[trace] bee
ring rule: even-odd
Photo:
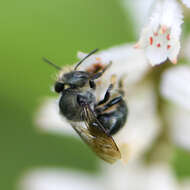
[[[115,134],[124,126],[127,118],[128,110],[126,103],[121,95],[114,98],[110,99],[111,95],[111,91],[113,88],[113,84],[110,84],[107,90],[103,99],[99,101],[96,100],[95,92],[96,88],[95,80],[101,77],[104,73],[111,65],[111,63],[104,67],[96,69],[92,72],[88,71],[83,71],[77,70],[81,63],[98,50],[96,49],[91,51],[88,55],[78,62],[72,71],[68,72],[62,72],[61,68],[48,60],[44,58],[44,61],[55,67],[57,69],[61,71],[61,73],[55,83],[54,87],[55,91],[61,95],[59,102],[59,108],[61,115],[65,117],[72,126],[81,138],[100,158],[109,163],[113,163],[117,160],[121,158],[121,154],[119,149],[111,136]]]

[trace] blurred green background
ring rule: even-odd
[[[24,171],[34,167],[43,166],[52,166],[76,168],[92,172],[97,170],[97,161],[93,154],[80,140],[73,139],[70,137],[59,137],[48,134],[40,134],[35,129],[35,125],[33,121],[34,115],[40,104],[43,97],[54,96],[50,89],[54,81],[53,76],[57,72],[42,61],[42,57],[44,56],[52,60],[59,65],[71,64],[76,61],[76,52],[79,50],[88,52],[95,48],[103,49],[118,44],[133,40],[131,19],[124,17],[123,10],[117,0],[57,0],[51,1],[35,0],[31,1],[25,0],[17,0],[15,1],[5,1],[1,3],[0,12],[0,21],[1,25],[0,34],[0,62],[1,66],[0,73],[1,88],[0,101],[0,189],[8,190],[15,189],[17,181]]]
[[[39,106],[43,97],[52,96],[56,96],[49,90],[54,81],[53,77],[56,71],[42,61],[42,57],[44,56],[52,60],[59,65],[73,64],[76,60],[76,52],[79,50],[87,52],[95,48],[105,49],[111,46],[135,40],[131,15],[125,16],[124,10],[121,6],[118,0],[57,0],[51,1],[35,0],[31,1],[25,0],[18,0],[14,1],[2,1],[0,9],[0,21],[1,25],[0,34],[0,62],[1,66],[0,73],[1,88],[0,99],[0,189],[7,190],[16,188],[16,184],[23,172],[35,167],[44,166],[76,168],[90,172],[98,171],[98,161],[88,148],[79,140],[64,136],[56,136],[49,134],[44,134],[38,133],[35,129],[35,125],[33,120],[35,112]],[[186,153],[176,154],[178,160],[181,154],[186,156],[186,162],[190,162]],[[181,174],[185,173],[182,168]]]

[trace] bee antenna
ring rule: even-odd
[[[43,56],[43,61],[44,61],[58,70],[61,70],[61,67],[58,66],[53,63],[44,57]]]
[[[90,56],[99,50],[97,49],[95,49],[88,54],[80,61],[78,62],[74,69],[75,71],[79,66],[80,64]]]

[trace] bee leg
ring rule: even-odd
[[[124,88],[123,89],[124,85],[124,77],[122,77],[119,81],[118,87],[119,86],[118,92],[123,96],[125,95]]]
[[[97,79],[102,76],[105,71],[111,66],[112,62],[110,62],[102,71],[97,73],[92,76],[91,80],[93,80]]]
[[[107,104],[100,108],[98,108],[95,110],[99,113],[101,113],[108,109],[114,105],[119,103],[122,99],[122,96],[121,96],[114,98],[107,103]]]
[[[113,84],[110,84],[105,94],[104,99],[98,102],[96,106],[102,105],[103,104],[107,102],[110,98],[110,92],[113,88]]]
[[[86,104],[86,100],[84,96],[78,94],[77,97],[77,102],[80,106],[84,107],[87,103]]]
[[[89,80],[90,89],[91,87],[94,91],[96,89],[96,85],[94,81],[95,80]]]

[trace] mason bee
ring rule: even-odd
[[[44,58],[44,61],[52,65],[61,72],[54,86],[55,91],[61,95],[59,102],[59,106],[60,114],[65,117],[85,143],[89,145],[90,147],[100,158],[109,163],[113,163],[117,160],[121,158],[121,154],[117,146],[112,137],[112,135],[116,134],[124,125],[127,119],[128,109],[122,95],[115,97],[110,100],[111,94],[114,84],[110,84],[107,90],[103,99],[99,101],[96,100],[95,92],[96,88],[95,80],[101,77],[104,73],[111,65],[111,63],[104,67],[96,69],[91,69],[91,71],[81,71],[77,70],[81,63],[86,59],[97,51],[96,48],[80,61],[77,64],[72,71],[68,72],[62,72],[62,69],[48,60]]]

